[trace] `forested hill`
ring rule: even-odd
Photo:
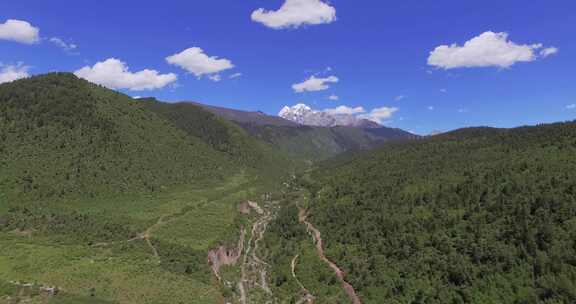
[[[199,138],[210,146],[214,150],[224,154],[236,164],[244,167],[253,169],[262,174],[273,175],[284,172],[291,164],[302,163],[295,159],[290,160],[279,150],[253,137],[238,125],[214,114],[197,105],[190,103],[168,103],[160,102],[153,98],[139,99],[146,108],[156,113],[190,136]]]
[[[333,163],[312,173],[304,184],[311,191],[309,217],[323,233],[328,255],[347,272],[348,281],[356,288],[365,303],[576,303],[576,122],[504,130],[483,128],[465,129],[409,143],[395,144]]]
[[[0,195],[14,196],[22,200],[28,197],[33,199],[54,198],[78,195],[89,197],[108,193],[149,192],[179,184],[218,180],[239,170],[240,165],[220,149],[214,149],[214,143],[196,134],[187,133],[131,97],[94,85],[71,74],[56,73],[30,78],[0,85]]]

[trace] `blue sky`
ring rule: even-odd
[[[395,109],[381,122],[421,134],[477,125],[505,127],[575,119],[576,111],[571,105],[576,104],[576,17],[576,2],[567,0],[549,1],[481,1],[363,0],[353,1],[287,0],[306,2],[308,11],[298,12],[296,20],[279,11],[286,0],[136,1],[42,1],[2,1],[0,5],[0,24],[6,25],[7,20],[23,20],[39,30],[38,41],[16,41],[0,29],[0,72],[10,68],[32,75],[55,71],[77,71],[87,66],[89,76],[96,63],[112,58],[120,59],[132,73],[147,69],[157,71],[152,90],[117,89],[133,96],[154,96],[167,101],[191,100],[219,106],[277,114],[282,107],[302,102],[320,110],[339,106],[362,107],[368,116],[373,109]],[[208,62],[216,66],[195,67],[184,56],[174,64],[165,59],[194,47],[209,57]],[[313,86],[299,94],[292,87],[312,77],[319,79],[335,76],[339,81],[326,83],[325,91]],[[443,44],[449,49],[437,52],[434,64],[429,64],[430,53]],[[471,49],[459,49],[465,42],[482,36]],[[261,7],[266,10],[254,18],[253,12]],[[490,30],[496,35],[480,36]],[[497,39],[496,44],[490,44],[489,38]],[[329,100],[330,95],[338,96],[338,100]],[[220,81],[209,80],[219,74]],[[231,79],[237,72],[242,76]],[[545,56],[543,50],[552,50]]]

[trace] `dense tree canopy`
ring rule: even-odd
[[[219,178],[232,167],[222,153],[215,151],[206,143],[199,138],[186,134],[130,97],[98,86],[77,78],[73,75],[56,73],[0,85],[0,192],[16,195],[21,199],[27,196],[34,198],[63,197],[71,195],[93,196],[108,193],[155,191],[164,186]]]
[[[411,143],[395,144],[350,158],[339,159],[312,173],[304,184],[312,192],[311,219],[324,232],[328,254],[347,270],[349,280],[359,291],[366,303],[576,303],[576,123],[564,123],[506,130],[484,128],[466,129]]]

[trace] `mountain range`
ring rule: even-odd
[[[325,113],[315,111],[304,105],[296,107],[302,115],[309,117],[328,115],[333,123],[322,125],[315,125],[311,123],[304,123],[295,118],[268,115],[259,111],[251,112],[219,107],[186,101],[178,103],[180,105],[193,104],[226,120],[234,122],[243,128],[251,135],[280,149],[293,159],[302,159],[309,162],[323,160],[347,151],[370,149],[390,141],[399,141],[416,139],[420,137],[400,129],[385,127],[371,121],[363,119],[358,119],[350,115],[329,115]],[[342,123],[334,123],[336,119]]]
[[[378,123],[367,119],[359,118],[351,114],[343,113],[332,113],[325,111],[320,111],[314,110],[308,106],[300,103],[293,106],[292,107],[286,106],[279,112],[279,116],[287,120],[295,122],[302,125],[327,127],[344,126],[350,127],[371,128],[380,128],[383,126]]]

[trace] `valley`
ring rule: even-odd
[[[312,303],[538,303],[555,304],[576,302],[576,185],[576,123],[568,122],[511,129],[469,128],[421,138],[405,131],[378,126],[306,126],[257,112],[246,112],[191,103],[166,103],[150,98],[135,99],[64,73],[53,73],[0,85],[0,303],[115,303],[140,304],[207,303],[255,304]]]
[[[576,1],[498,1],[346,0],[74,1],[0,0],[0,304],[576,304],[576,49]]]
[[[137,101],[66,74],[50,74],[0,86],[1,131],[0,151],[4,158],[0,165],[0,235],[2,246],[0,250],[0,301],[21,301],[60,303],[71,297],[82,303],[214,303],[229,301],[236,303],[283,302],[284,298],[271,283],[275,266],[290,270],[290,263],[271,265],[265,239],[286,199],[284,181],[290,175],[311,165],[309,155],[293,153],[272,143],[278,140],[288,143],[295,138],[291,130],[273,133],[265,141],[254,137],[242,126],[214,115],[193,104],[164,104],[154,100]],[[53,286],[60,291],[58,295],[46,296],[19,287],[10,282]],[[85,108],[79,111],[71,105],[81,99]],[[353,147],[342,146],[321,158]],[[308,238],[309,258],[313,257],[312,242]],[[332,131],[317,129],[321,137]],[[49,103],[54,112],[42,112]],[[310,144],[309,150],[324,149]],[[18,103],[13,102],[12,96],[18,96]],[[60,92],[58,96],[49,95],[53,91]]]

